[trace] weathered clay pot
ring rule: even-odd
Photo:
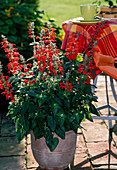
[[[74,156],[75,151],[76,147],[76,144],[77,134],[76,134],[72,131],[68,131],[70,132],[66,132],[66,136],[65,140],[63,140],[59,137],[56,135],[59,139],[59,143],[56,149],[52,152],[49,149],[46,144],[44,136],[40,139],[35,140],[35,138],[33,132],[31,132],[31,146],[33,154],[35,159],[38,163],[41,169],[52,170],[62,170],[68,167],[69,164],[71,163]]]

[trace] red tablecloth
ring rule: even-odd
[[[99,49],[99,53],[103,55],[101,55],[102,58],[104,54],[104,59],[106,54],[107,55],[110,56],[114,58],[117,57],[117,22],[113,22],[109,21],[109,26],[108,26],[104,29],[102,34],[101,35],[100,39],[98,41],[97,46]],[[88,42],[90,38],[91,33],[92,33],[94,29],[95,31],[96,23],[92,24],[82,24],[74,23],[71,21],[65,21],[62,25],[63,30],[65,31],[65,36],[62,45],[61,49],[65,50],[68,46],[70,41],[72,38],[73,33],[79,33],[83,35],[84,36],[84,40],[85,42],[83,44],[82,49],[84,49],[84,47]],[[100,70],[101,71],[103,71],[111,76],[113,76],[108,73],[109,72],[105,72],[105,70],[107,67],[106,68],[101,70],[102,67],[98,67],[98,63],[97,66]],[[116,75],[115,79],[117,79],[117,70],[115,67],[114,69],[114,74]],[[114,66],[111,62],[111,67],[114,67]],[[97,57],[97,54],[94,56]],[[111,58],[110,60],[112,61]],[[95,59],[94,61],[96,61]]]

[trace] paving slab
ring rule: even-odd
[[[100,166],[102,167],[94,168],[94,170],[109,170],[108,166]],[[110,170],[117,170],[117,167],[113,166],[110,166]]]
[[[4,156],[19,155],[25,155],[25,139],[24,139],[19,143],[17,139],[17,137],[0,137],[0,156]]]
[[[76,149],[75,154],[86,153],[87,153],[87,150],[84,139],[82,134],[78,134],[77,136]]]
[[[36,168],[27,168],[27,170],[42,170],[38,167]]]
[[[75,154],[74,161],[74,163],[71,169],[75,170],[76,169],[77,170],[82,169],[86,169],[87,170],[87,169],[91,170],[91,165],[88,157],[86,153],[82,153],[78,154]]]
[[[11,157],[3,157],[1,158],[0,156],[0,170],[26,170],[26,165],[25,156],[17,156],[19,157],[15,156],[17,157],[13,156]]]
[[[116,146],[117,148],[117,135],[115,133],[114,135],[114,131],[112,135],[112,136]]]
[[[77,136],[76,149],[74,158],[72,167],[71,169],[75,170],[80,169],[78,170],[83,169],[85,169],[83,168],[91,170],[91,166],[88,158],[88,154],[84,139],[83,135],[82,134],[78,134]]]
[[[84,129],[83,128],[83,133],[85,137],[86,142],[92,142],[107,141],[108,139],[108,131],[105,125],[106,124],[94,123],[83,123],[82,125]],[[85,129],[87,130],[84,130]]]
[[[92,163],[96,165],[99,164],[108,164],[108,154],[109,156],[107,149],[108,151],[108,142],[98,142],[96,143],[87,143],[87,147],[91,158]],[[115,164],[117,164],[117,148],[112,145],[111,144],[111,149],[113,154],[114,155],[110,154],[110,163]]]
[[[15,127],[13,123],[10,119],[2,119],[1,124],[1,136],[13,136],[14,135],[15,137],[16,134]]]

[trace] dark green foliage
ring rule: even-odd
[[[113,6],[114,5],[114,1],[112,0],[104,0],[109,3],[108,4],[109,6]],[[117,2],[117,0],[116,0],[116,4]]]
[[[8,39],[11,43],[15,43],[20,51],[21,51],[21,55],[25,53],[25,57],[27,58],[32,55],[32,50],[33,49],[29,48],[29,40],[30,42],[28,35],[28,28],[31,22],[35,22],[37,26],[36,25],[36,30],[40,31],[40,27],[43,26],[42,20],[41,22],[43,12],[39,11],[34,11],[35,4],[21,3],[17,4],[15,0],[2,0],[0,3],[0,28],[1,26],[0,33],[0,43],[1,41],[1,35],[4,34]],[[2,50],[0,48],[0,59],[3,58],[4,60],[5,56]],[[3,61],[3,63],[7,64],[7,63]]]
[[[19,4],[25,3],[30,4],[34,4],[36,6],[34,7],[32,6],[33,9],[37,9],[39,6],[39,0],[15,0],[16,3]]]

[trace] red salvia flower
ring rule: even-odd
[[[24,81],[26,85],[29,81],[29,79],[27,79],[25,80]]]

